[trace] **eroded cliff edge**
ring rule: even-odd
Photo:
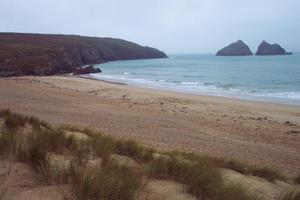
[[[167,57],[165,53],[154,48],[141,46],[132,42],[119,39],[109,38],[88,37],[73,35],[58,35],[36,34],[10,33],[0,33],[0,77],[27,75],[51,75],[56,74],[69,73],[81,66],[89,64],[95,64],[110,61],[136,59],[165,58]]]

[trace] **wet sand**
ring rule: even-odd
[[[147,89],[75,77],[57,76],[50,77],[24,77],[0,79],[0,109],[7,108],[20,113],[33,115],[56,125],[67,124],[72,124],[96,129],[105,134],[109,134],[119,138],[134,139],[146,145],[163,149],[181,150],[201,153],[221,157],[237,159],[252,164],[271,166],[291,175],[297,174],[300,170],[300,107],[270,103],[231,99],[227,98],[184,94],[178,93]]]

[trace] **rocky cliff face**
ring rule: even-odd
[[[253,54],[250,49],[243,41],[239,40],[237,42],[233,43],[226,47],[218,51],[216,55],[219,56],[244,56],[253,55]]]
[[[268,43],[265,41],[263,41],[259,46],[257,51],[256,54],[257,55],[286,55],[287,53],[280,45],[276,44],[272,44],[272,45]]]
[[[71,35],[55,35],[33,34],[7,33],[0,33],[0,77],[26,75],[48,75],[65,73],[69,73],[81,66],[89,64],[96,64],[109,61],[135,59],[166,58],[166,54],[156,49],[148,47],[143,47],[134,43],[120,39],[106,38],[86,37]]]

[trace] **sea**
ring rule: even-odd
[[[247,56],[219,57],[212,55],[170,55],[165,59],[127,60],[129,61],[115,61],[97,65],[104,73],[99,74],[89,74],[91,78],[141,87],[195,94],[204,95],[220,96],[243,99],[291,104],[300,106],[300,53],[296,53],[292,55],[278,56]]]

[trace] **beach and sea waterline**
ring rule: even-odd
[[[295,55],[281,56],[248,56],[226,57],[219,57],[212,55],[172,55],[165,59],[134,60],[124,61],[115,61],[97,65],[104,72],[100,74],[90,74],[89,77],[91,78],[137,86],[157,89],[204,95],[221,96],[253,100],[268,101],[289,104],[300,105],[300,53],[293,54]]]

